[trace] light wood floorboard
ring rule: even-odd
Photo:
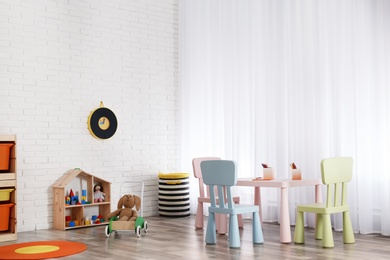
[[[291,244],[280,244],[279,239],[279,224],[263,223],[263,230],[265,242],[260,245],[252,245],[251,220],[244,220],[244,228],[240,230],[241,236],[241,249],[229,249],[227,235],[217,235],[217,245],[205,245],[204,241],[205,229],[194,229],[195,216],[181,218],[145,217],[149,225],[149,231],[138,238],[133,231],[119,231],[116,236],[113,232],[110,237],[106,239],[104,226],[92,227],[65,231],[53,230],[44,230],[24,232],[19,232],[17,241],[1,242],[0,246],[30,241],[53,240],[66,240],[77,241],[87,244],[88,249],[82,253],[62,258],[60,259],[152,259],[161,260],[184,259],[288,259],[326,259],[343,260],[352,259],[356,260],[363,259],[389,259],[390,251],[390,238],[378,235],[365,235],[355,234],[356,244],[342,244],[342,232],[334,232],[335,247],[331,249],[322,249],[320,240],[314,240],[314,229],[306,229],[305,235],[306,240],[304,245]],[[205,228],[208,223],[205,218]],[[292,235],[294,230],[292,226]]]

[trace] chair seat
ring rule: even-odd
[[[313,213],[324,214],[328,214],[339,213],[349,211],[349,207],[348,205],[333,207],[325,207],[327,206],[323,203],[315,203],[311,204],[303,205],[298,205],[297,207],[297,211]]]
[[[226,207],[226,208],[213,207],[209,207],[209,212],[224,214],[241,214],[257,212],[259,211],[259,207],[256,205],[234,204],[234,208],[228,208],[227,204]]]
[[[198,202],[206,203],[210,203],[210,197],[198,197]],[[240,202],[240,197],[233,197],[233,202],[237,204],[238,203]],[[217,204],[218,202],[218,197],[217,199]]]

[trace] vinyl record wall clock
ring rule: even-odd
[[[113,136],[115,133],[117,129],[117,119],[114,113],[109,109],[105,107],[104,108],[103,102],[101,102],[100,107],[96,109],[91,112],[88,118],[88,128],[92,136],[93,136],[98,139],[107,139]]]

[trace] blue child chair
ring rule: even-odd
[[[262,244],[264,241],[259,214],[259,207],[256,205],[234,204],[233,200],[232,189],[237,182],[236,163],[230,160],[210,160],[201,162],[201,167],[204,183],[210,186],[210,201],[209,214],[205,240],[206,244],[216,244],[216,235],[215,214],[225,214],[229,215],[229,228],[228,235],[230,248],[240,248],[241,243],[240,238],[237,214],[253,213],[253,230],[252,232],[254,244]],[[217,189],[218,194],[215,194],[215,186]],[[220,198],[217,202],[216,197]]]

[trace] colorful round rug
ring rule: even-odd
[[[55,258],[67,256],[79,253],[87,249],[87,246],[83,243],[67,241],[58,241],[46,241],[30,242],[14,244],[0,247],[0,259],[40,259]]]

